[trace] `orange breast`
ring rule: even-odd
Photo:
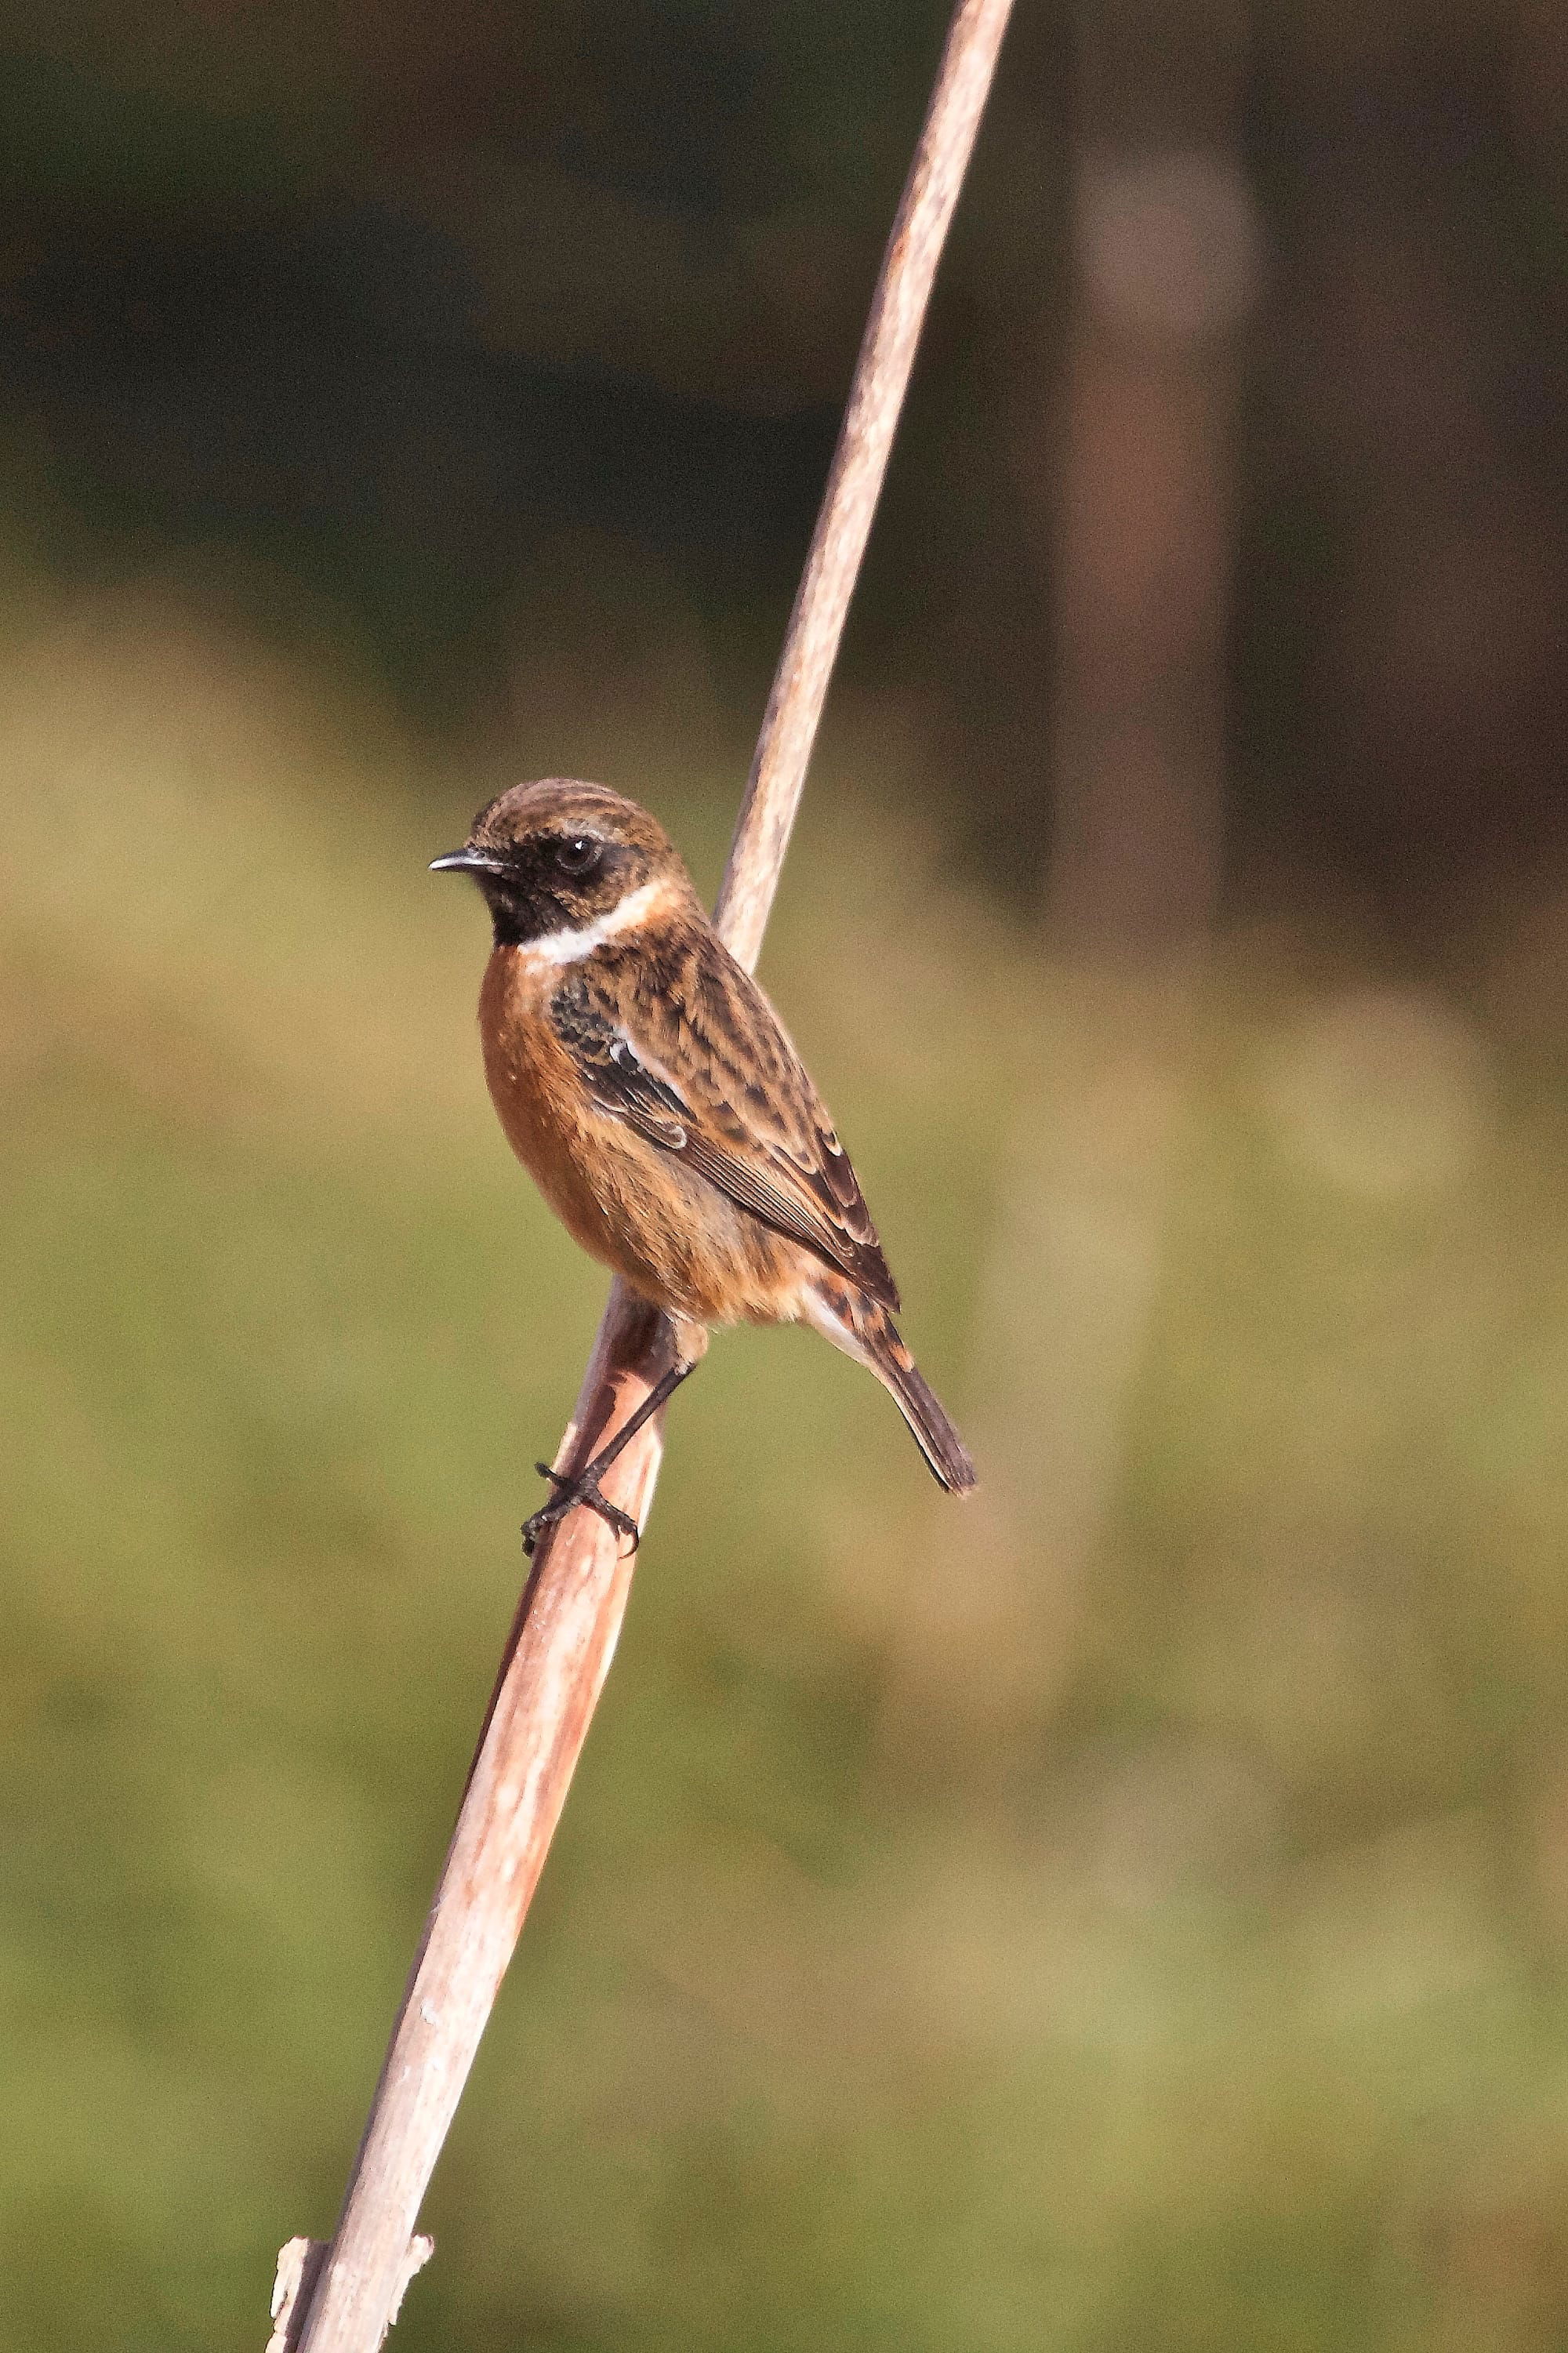
[[[575,1240],[605,1262],[618,1266],[601,1202],[611,1171],[597,1166],[605,1152],[590,1149],[584,1124],[593,1116],[578,1074],[549,1019],[549,998],[561,976],[551,967],[533,971],[524,950],[498,947],[491,955],[481,988],[479,1019],[488,1085],[501,1124],[512,1147]]]
[[[595,1106],[549,1018],[549,999],[562,980],[558,966],[533,965],[525,947],[494,949],[482,984],[479,1018],[488,1084],[504,1133],[551,1206],[580,1244],[669,1314],[703,1324],[794,1320],[809,1255],[773,1233],[685,1166],[679,1155],[659,1149]]]

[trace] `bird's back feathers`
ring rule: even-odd
[[[826,1110],[770,1002],[707,925],[686,923],[669,936],[607,945],[572,967],[551,1000],[551,1019],[601,1108],[673,1155],[771,1229],[805,1246],[880,1303],[896,1309],[900,1298],[855,1175]]]

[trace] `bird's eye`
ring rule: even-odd
[[[581,879],[592,872],[601,860],[604,853],[604,844],[593,836],[564,837],[555,844],[553,853],[554,863],[563,873],[573,879]]]

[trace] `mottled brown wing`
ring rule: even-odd
[[[767,999],[711,932],[684,925],[676,938],[597,955],[574,968],[551,1004],[553,1022],[604,1109],[624,1119],[662,1149],[679,1153],[714,1186],[768,1226],[811,1249],[874,1299],[896,1310],[900,1299],[851,1164],[838,1143],[828,1114]]]

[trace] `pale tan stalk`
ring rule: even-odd
[[[290,2242],[274,2304],[277,2353],[376,2353],[426,2244],[413,2239],[420,2205],[528,1909],[617,1639],[634,1565],[598,1514],[577,1509],[542,1539],[524,1590],[440,1882],[387,2052],[334,2239],[318,2263],[308,2242]],[[736,956],[754,966],[799,799],[848,604],[864,552],[935,269],[990,84],[1012,0],[962,0],[953,17],[927,119],[885,257],[822,510],[774,681],[716,913],[718,925]],[[555,1467],[571,1472],[588,1461],[647,1396],[669,1357],[663,1322],[616,1283]],[[663,1446],[659,1416],[630,1443],[604,1481],[605,1493],[645,1525]]]

